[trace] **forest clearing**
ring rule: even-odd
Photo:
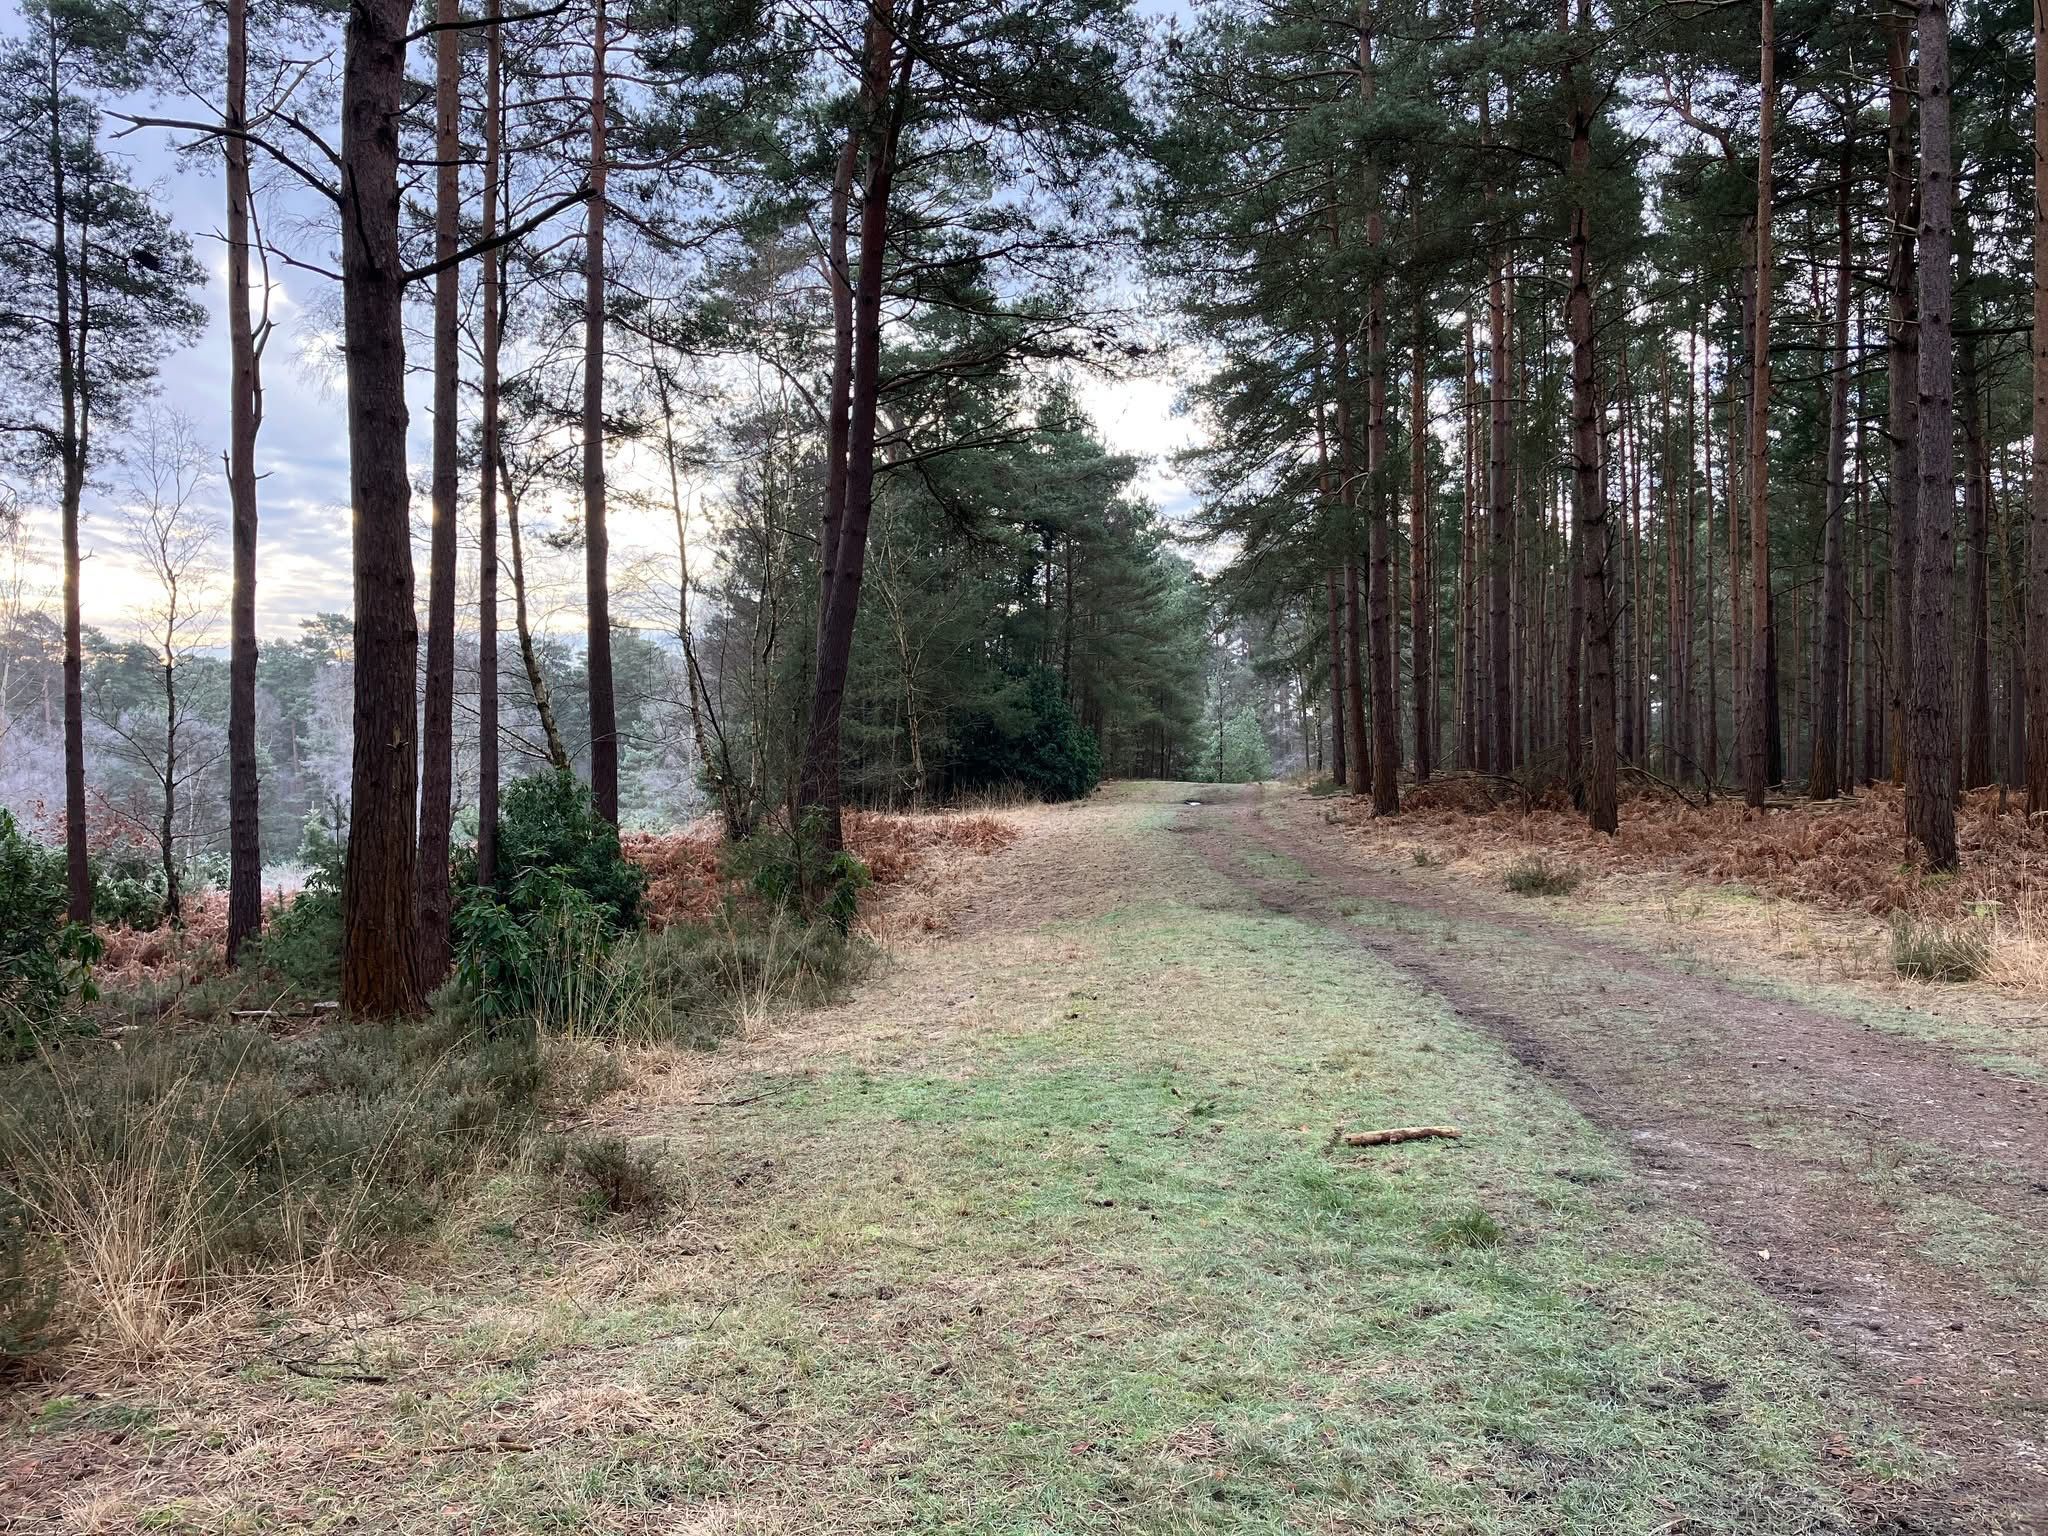
[[[587,1119],[649,1152],[668,1199],[590,1224],[530,1161],[488,1180],[439,1232],[430,1260],[335,1291],[251,1284],[171,1349],[172,1368],[131,1375],[102,1360],[14,1400],[0,1478],[17,1530],[861,1530],[2034,1531],[2043,1517],[2044,1182],[2037,1095],[2048,1091],[2048,1041],[1973,1013],[1978,989],[1916,987],[1910,1000],[1829,976],[1709,961],[1613,924],[1616,905],[1529,900],[1386,855],[1373,836],[1330,842],[1319,802],[1292,789],[1123,783],[1082,804],[1012,812],[1016,843],[949,872],[946,934],[906,940],[840,1004],[767,1023],[716,1052],[641,1052]],[[1333,1131],[1435,1122],[1459,1126],[1461,1140],[1350,1151]]]

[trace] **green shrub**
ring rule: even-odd
[[[1968,926],[1950,926],[1918,920],[1903,912],[1894,912],[1891,921],[1891,950],[1894,972],[1900,976],[1936,982],[1965,982],[1977,979],[1984,973],[1990,958],[1989,944],[1982,933]]]
[[[1553,863],[1543,855],[1533,854],[1518,859],[1508,870],[1504,878],[1505,889],[1514,894],[1545,897],[1569,895],[1576,890],[1582,879],[1581,872],[1574,866]]]
[[[650,1151],[616,1135],[575,1140],[568,1148],[569,1161],[585,1186],[592,1214],[652,1213],[667,1205],[669,1192],[658,1163]]]
[[[345,848],[316,820],[308,822],[299,855],[308,872],[304,886],[290,901],[273,910],[260,937],[243,951],[243,966],[259,965],[273,970],[305,996],[330,1000],[338,995],[341,978],[341,956],[344,930],[342,901]]]
[[[153,854],[126,849],[120,853],[104,855],[91,861],[94,920],[112,926],[124,926],[139,931],[151,931],[161,925],[167,914],[167,886],[161,865]]]
[[[95,996],[90,968],[102,952],[102,942],[87,926],[66,922],[67,892],[65,857],[62,850],[43,847],[22,833],[10,812],[0,807],[0,1050],[13,1059],[32,1052],[39,1037],[57,1022],[71,1000],[90,1001]]]
[[[474,891],[456,910],[454,922],[457,995],[471,1006],[477,1019],[493,1030],[509,1020],[530,1020],[543,1029],[575,1031],[606,1019],[616,1006],[606,958],[616,936],[603,909],[576,888],[545,872],[531,871],[512,887],[509,901],[501,901],[493,891]]]
[[[533,774],[510,785],[503,798],[499,820],[495,890],[500,901],[517,914],[530,915],[557,903],[557,888],[568,887],[587,900],[613,934],[639,926],[646,874],[623,855],[616,828],[599,813],[588,788],[566,769]]]
[[[861,894],[872,882],[872,874],[862,861],[845,850],[826,847],[823,813],[814,808],[803,812],[793,821],[770,825],[727,851],[723,868],[727,878],[744,884],[772,908],[794,910],[805,922],[828,921],[842,936],[850,932]]]
[[[623,856],[616,829],[597,812],[588,788],[567,771],[549,771],[517,781],[505,795],[499,826],[499,862],[493,887],[471,889],[454,913],[457,994],[482,1024],[493,1029],[508,1020],[532,1020],[545,1029],[608,1029],[623,1000],[607,953],[620,936],[639,925],[646,874]]]
[[[1075,799],[1087,795],[1100,781],[1102,766],[1098,741],[1073,715],[1057,672],[1036,666],[1014,681],[1004,695],[986,708],[956,720],[952,734],[954,750],[951,772],[955,788],[971,791],[1011,784],[1025,784],[1046,801]]]

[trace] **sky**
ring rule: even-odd
[[[292,634],[302,619],[351,606],[345,390],[339,376],[321,360],[331,356],[334,303],[326,278],[281,266],[273,270],[272,315],[278,325],[264,362],[264,420],[258,446],[260,535],[257,627],[263,637]],[[209,321],[199,341],[166,360],[155,407],[186,416],[200,442],[225,448],[227,433],[226,249],[222,241],[224,185],[216,159],[174,154],[170,134],[148,129],[108,145],[127,160],[136,180],[153,188],[209,275],[201,296]],[[1076,387],[1109,447],[1143,461],[1136,489],[1172,517],[1191,505],[1190,489],[1174,472],[1169,456],[1189,442],[1193,422],[1174,412],[1178,386],[1170,356],[1153,375],[1111,381],[1084,376]],[[121,505],[129,499],[120,466],[106,463],[98,486],[88,491],[83,531],[83,620],[114,636],[127,636],[150,601],[150,578],[126,548]],[[665,514],[621,506],[613,511],[614,561],[629,564],[635,554],[673,550],[672,528]],[[415,373],[410,390],[415,525],[423,530],[422,482],[432,434],[425,375]],[[30,515],[40,583],[55,600],[58,529],[54,505],[34,505]],[[196,498],[218,518],[218,601],[225,614],[227,544],[225,486],[217,465]],[[545,621],[555,628],[581,628],[580,609],[566,590]],[[287,191],[273,191],[267,222],[276,229],[293,211]],[[612,474],[631,477],[632,465],[620,463]],[[302,254],[317,256],[318,236]]]

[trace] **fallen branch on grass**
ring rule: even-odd
[[[386,1374],[322,1368],[336,1363],[319,1360],[305,1362],[289,1359],[279,1359],[275,1361],[291,1374],[308,1380],[360,1384],[386,1384],[390,1379]]]
[[[1711,805],[1712,793],[1710,788],[1705,789],[1697,799],[1677,782],[1636,765],[1623,765],[1622,773],[1630,779],[1647,787],[1664,790],[1693,809],[1706,809]]]
[[[1462,1130],[1453,1126],[1415,1126],[1356,1132],[1340,1133],[1340,1141],[1347,1147],[1381,1146],[1428,1139],[1462,1139]]]
[[[338,1011],[340,1004],[336,1001],[322,1001],[291,1009],[276,1006],[258,1009],[230,1009],[231,1016],[237,1019],[256,1019],[276,1017],[287,1018],[307,1018]]]

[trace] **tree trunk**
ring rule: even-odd
[[[866,29],[861,131],[866,173],[860,205],[859,263],[852,299],[851,361],[843,512],[830,540],[830,565],[821,562],[821,618],[799,799],[803,806],[821,813],[824,844],[835,851],[842,843],[840,764],[841,717],[872,508],[880,382],[881,307],[890,205],[901,126],[908,104],[915,49],[907,46],[897,63],[896,0],[875,0]],[[912,0],[909,31],[917,30],[920,0]]]
[[[1982,395],[1973,339],[1965,335],[1959,345],[1965,453],[1964,482],[1966,549],[1964,558],[1966,621],[1963,751],[1960,782],[1963,789],[1981,788],[1992,781],[1992,706],[1990,676],[1990,527],[1993,492],[1984,427]]]
[[[2033,12],[2035,93],[2033,125],[2034,174],[2031,471],[2027,545],[2026,605],[2027,761],[2027,807],[2030,815],[2048,814],[2048,0],[2035,0]]]
[[[350,1014],[385,1017],[418,1013],[424,1001],[417,961],[416,819],[417,751],[415,712],[418,642],[409,518],[402,265],[399,246],[398,139],[409,10],[406,0],[356,0],[348,15],[344,66],[341,237],[351,487],[354,511],[354,738],[349,839],[344,888],[343,1006]]]
[[[1967,790],[1990,784],[1992,775],[1989,558],[1991,475],[1984,425],[1983,397],[1973,332],[1978,319],[1971,291],[1975,274],[1973,227],[1966,213],[1957,219],[1957,270],[1964,295],[1963,335],[1958,345],[1964,446],[1965,576],[1964,724],[1960,787]]]
[[[1714,429],[1711,414],[1712,389],[1710,344],[1702,361],[1697,415],[1702,471],[1702,488],[1707,517],[1704,542],[1706,561],[1704,580],[1705,641],[1707,665],[1707,686],[1703,711],[1704,775],[1711,784],[1721,774],[1718,645],[1716,631],[1715,572],[1716,535],[1714,525],[1715,498],[1712,471]]]
[[[520,500],[511,487],[501,459],[500,486],[505,507],[513,583],[515,630],[522,666],[541,727],[551,767],[557,771],[566,771],[572,766],[552,708],[551,692],[541,665],[530,624],[520,519]]]
[[[477,884],[486,888],[495,882],[500,763],[499,758],[500,707],[498,669],[497,591],[498,568],[497,527],[498,472],[501,455],[500,382],[504,252],[491,248],[483,256],[479,495],[478,786]],[[501,0],[487,0],[485,105],[483,127],[484,180],[481,237],[485,245],[495,238],[502,185],[503,131],[503,34]]]
[[[1911,61],[1911,31],[1895,11],[1886,18],[1888,77],[1888,220],[1892,235],[1888,262],[1887,433],[1889,444],[1891,654],[1888,669],[1892,781],[1909,785],[1910,769],[1905,720],[1914,666],[1915,614],[1914,595],[1919,553],[1919,483],[1917,398],[1919,329],[1916,238],[1918,192],[1913,163]]]
[[[436,204],[435,261],[447,263],[434,278],[430,560],[428,582],[428,624],[422,717],[422,753],[418,867],[418,962],[422,987],[431,992],[446,975],[450,961],[450,826],[452,814],[455,566],[458,503],[459,267],[455,265],[460,219],[460,34],[458,0],[436,0],[436,135]]]
[[[1640,575],[1634,534],[1634,444],[1631,430],[1632,402],[1628,340],[1625,334],[1618,342],[1616,417],[1613,453],[1618,462],[1620,539],[1615,566],[1614,594],[1617,641],[1618,749],[1619,760],[1632,762],[1638,759],[1636,696],[1636,637],[1640,630],[1641,600]]]
[[[1349,734],[1347,761],[1351,770],[1349,784],[1353,793],[1360,796],[1370,794],[1373,778],[1372,750],[1365,707],[1366,685],[1362,633],[1363,623],[1358,561],[1348,557],[1345,563],[1345,624],[1347,719]]]
[[[1427,450],[1426,311],[1419,295],[1416,303],[1410,387],[1410,581],[1411,685],[1414,713],[1414,770],[1417,783],[1428,781],[1432,771],[1435,700],[1435,681],[1431,658],[1431,585],[1429,578],[1431,543],[1427,490]]]
[[[1367,322],[1367,392],[1368,610],[1371,643],[1372,731],[1372,796],[1375,815],[1388,816],[1398,813],[1399,721],[1397,690],[1398,657],[1392,610],[1391,541],[1391,508],[1388,490],[1387,369],[1385,280],[1378,263],[1385,231],[1378,168],[1369,161],[1367,246],[1373,265]],[[1360,0],[1359,60],[1362,97],[1369,104],[1375,95],[1371,0]]]
[[[1487,684],[1490,691],[1487,724],[1490,769],[1497,773],[1510,773],[1514,767],[1510,610],[1511,551],[1510,542],[1512,513],[1508,475],[1509,417],[1505,288],[1502,257],[1497,243],[1490,254],[1488,311],[1489,319],[1489,419],[1487,497]]]
[[[1935,871],[1956,868],[1954,714],[1950,658],[1954,548],[1953,471],[1953,344],[1951,311],[1952,187],[1947,0],[1919,0],[1920,210],[1919,239],[1919,544],[1912,623],[1922,643],[1915,647],[1907,712],[1908,752],[1912,763],[1907,792],[1907,828]]]
[[[1471,326],[1464,327],[1464,415],[1462,436],[1463,486],[1459,580],[1459,680],[1458,758],[1461,767],[1468,770],[1482,767],[1479,690],[1480,652],[1478,598],[1478,429],[1476,351]]]
[[[1776,109],[1774,0],[1761,0],[1761,81],[1754,321],[1749,433],[1748,490],[1750,518],[1750,664],[1749,707],[1743,734],[1743,784],[1746,804],[1757,809],[1763,805],[1769,769],[1768,732],[1775,683],[1771,620],[1768,481],[1770,369],[1769,342],[1774,270],[1772,238],[1774,121]]]
[[[1853,114],[1846,114],[1837,199],[1837,271],[1833,335],[1836,370],[1830,385],[1829,435],[1827,444],[1818,694],[1814,714],[1808,794],[1816,800],[1834,799],[1840,790],[1838,771],[1841,754],[1838,732],[1845,691],[1844,663],[1847,587],[1844,525],[1851,360],[1849,337],[1853,248],[1849,190],[1853,164]]]
[[[162,783],[163,799],[159,830],[160,858],[166,886],[165,910],[174,926],[182,923],[182,894],[175,852],[175,821],[177,800],[178,720],[175,641],[177,621],[174,595],[169,619],[166,624],[163,660],[163,676],[166,717],[165,757]]]
[[[1325,574],[1330,682],[1330,766],[1332,782],[1340,787],[1346,784],[1346,756],[1343,653],[1341,637],[1341,605],[1337,572],[1333,567]]]
[[[606,170],[607,0],[595,0],[590,91],[589,170],[591,185],[585,248],[584,361],[582,412],[582,489],[584,513],[590,770],[592,795],[599,813],[615,825],[619,816],[619,757],[610,633],[604,420]]]
[[[1575,511],[1578,519],[1582,622],[1585,630],[1588,707],[1591,713],[1592,759],[1585,783],[1585,809],[1589,826],[1610,834],[1617,830],[1616,696],[1613,657],[1614,621],[1606,586],[1609,536],[1605,488],[1599,467],[1602,437],[1596,378],[1594,305],[1590,274],[1590,218],[1587,204],[1594,108],[1577,83],[1575,66],[1568,57],[1564,75],[1569,121],[1572,204],[1569,235],[1570,285],[1567,302],[1567,325],[1572,348],[1572,458]]]
[[[62,132],[63,94],[60,83],[55,22],[45,17],[49,48],[48,89],[53,271],[60,408],[60,507],[63,571],[63,677],[67,879],[67,918],[74,923],[92,922],[93,894],[89,861],[84,767],[79,523],[91,429],[90,397],[81,385],[87,333],[82,315],[74,323],[69,221],[70,211]]]
[[[228,0],[223,150],[227,187],[227,307],[230,353],[230,438],[227,459],[231,530],[229,709],[229,876],[226,957],[233,966],[244,940],[260,930],[262,865],[256,725],[257,644],[255,614],[258,513],[255,449],[262,413],[260,358],[262,347],[251,312],[251,185],[249,144],[237,135],[247,127],[247,0]],[[263,303],[267,336],[268,282]]]

